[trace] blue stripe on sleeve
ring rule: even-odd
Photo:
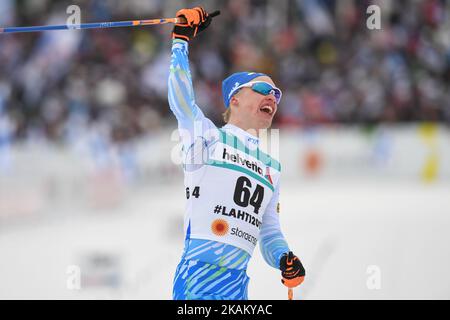
[[[277,212],[277,208],[279,200],[279,189],[280,185],[278,184],[275,189],[273,196],[263,216],[262,225],[260,233],[260,249],[264,259],[269,265],[279,270],[279,263],[282,255],[290,250],[281,230],[279,218],[279,213]]]
[[[188,44],[186,41],[175,39],[172,43],[172,53],[169,77],[168,82],[168,99],[170,108],[178,120],[180,127],[190,128],[198,112],[198,108],[195,102],[194,93],[191,76],[189,68],[188,51]]]

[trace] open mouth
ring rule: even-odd
[[[260,107],[260,111],[269,115],[272,116],[275,110],[276,109],[272,106],[268,105],[264,105]]]

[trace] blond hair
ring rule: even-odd
[[[231,115],[231,109],[229,106],[223,114],[222,112],[222,116],[225,123],[228,123]]]

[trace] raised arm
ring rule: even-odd
[[[192,9],[183,9],[177,12],[177,17],[184,17],[187,22],[183,24],[176,24],[172,33],[172,41],[171,60],[168,84],[168,99],[170,108],[177,119],[181,137],[186,150],[191,146],[198,136],[206,137],[211,134],[210,131],[218,130],[210,120],[206,118],[201,110],[196,103],[190,69],[188,56],[189,50],[188,46],[190,40],[200,32],[207,28],[211,21],[211,18],[200,6]]]
[[[168,84],[168,99],[170,108],[176,117],[180,127],[188,129],[192,127],[196,117],[203,116],[198,106],[196,105],[191,75],[189,67],[188,52],[188,42],[180,39],[173,39],[172,44],[172,49],[170,69]]]

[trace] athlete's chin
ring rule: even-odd
[[[261,119],[258,124],[258,129],[267,129],[271,127],[272,123],[272,119]]]

